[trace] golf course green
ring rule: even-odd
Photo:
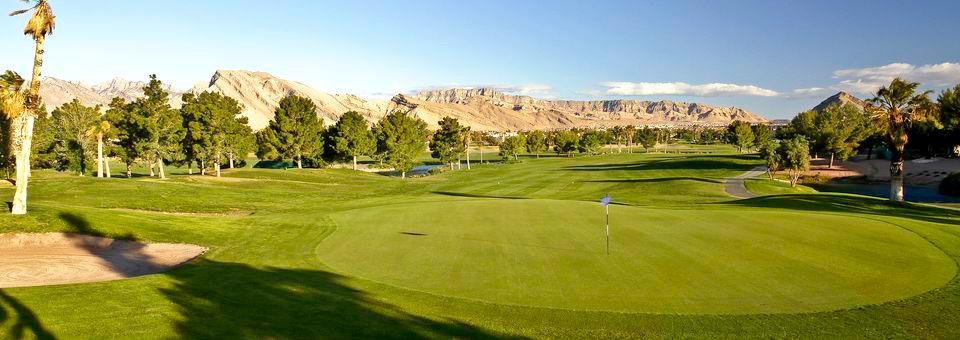
[[[709,146],[690,154],[613,154],[593,156],[525,158],[518,164],[473,164],[472,169],[406,179],[342,169],[273,170],[249,168],[226,170],[223,178],[185,174],[185,169],[168,168],[169,180],[146,177],[147,169],[136,169],[134,178],[96,179],[37,169],[30,183],[30,213],[25,216],[0,215],[0,232],[70,232],[155,242],[196,244],[210,249],[198,259],[167,272],[108,282],[0,289],[0,338],[491,338],[514,337],[557,338],[786,338],[811,337],[960,338],[960,282],[957,277],[960,242],[960,212],[912,204],[901,206],[863,196],[819,193],[809,190],[787,193],[778,182],[747,181],[758,197],[740,200],[724,193],[724,180],[757,166],[761,161],[727,146]],[[612,195],[610,253],[606,253],[603,209],[597,201],[606,194]],[[0,186],[0,195],[12,196],[13,188]]]
[[[339,228],[316,249],[321,262],[347,274],[432,293],[497,303],[580,310],[604,310],[626,312],[695,314],[766,313],[823,311],[905,298],[943,285],[956,274],[952,259],[917,235],[889,223],[834,214],[676,210],[612,206],[612,252],[606,255],[603,210],[596,203],[550,200],[474,199],[397,205],[351,210],[333,216]]]

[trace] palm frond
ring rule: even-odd
[[[55,16],[53,13],[52,9],[46,0],[40,0],[34,8],[33,14],[27,23],[23,31],[25,35],[30,35],[36,40],[53,33],[55,26]]]

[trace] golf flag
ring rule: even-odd
[[[606,244],[606,252],[609,256],[609,239],[610,235],[609,222],[609,205],[611,202],[611,197],[607,194],[602,198],[600,202],[602,206],[604,206],[605,210],[606,220],[605,226]]]

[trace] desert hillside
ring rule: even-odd
[[[251,127],[258,129],[265,127],[272,118],[274,109],[284,96],[295,95],[311,98],[318,106],[318,115],[326,124],[330,124],[346,111],[358,111],[372,123],[391,110],[408,110],[424,120],[432,127],[444,116],[454,117],[477,130],[493,130],[497,131],[583,127],[600,127],[620,125],[671,124],[725,124],[735,120],[764,123],[766,119],[754,113],[735,107],[719,107],[702,104],[666,101],[614,100],[590,101],[550,100],[508,94],[487,88],[432,90],[410,95],[399,94],[388,100],[369,100],[350,94],[332,94],[319,91],[299,82],[277,78],[269,73],[239,70],[217,70],[209,81],[199,83],[186,92],[167,87],[171,97],[171,105],[179,108],[181,93],[209,91],[218,92],[236,99],[244,108],[243,115],[249,118]],[[116,96],[132,100],[142,95],[143,82],[129,81],[118,78],[93,86],[52,78],[45,78],[40,92],[50,110],[77,97],[87,105],[106,105]]]

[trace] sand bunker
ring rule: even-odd
[[[0,234],[0,288],[34,286],[115,280],[165,271],[199,256],[207,249],[195,245],[181,244],[150,244],[74,234],[54,233],[32,234],[22,233]]]

